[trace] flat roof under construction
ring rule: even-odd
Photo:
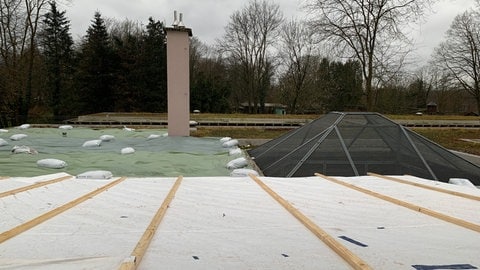
[[[0,179],[0,269],[159,269],[282,269],[476,269],[480,267],[480,190],[409,176],[392,176],[372,175],[353,177],[329,177],[320,175],[295,178],[255,177],[116,177],[106,180],[78,179],[65,172],[34,177],[15,177]]]

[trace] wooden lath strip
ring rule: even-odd
[[[336,240],[297,209],[270,188],[256,176],[250,175],[251,178],[265,191],[281,205],[296,218],[308,229],[314,234],[330,248],[338,254],[342,258],[351,266],[355,269],[371,269],[371,267],[364,261]]]
[[[31,185],[26,186],[11,190],[3,192],[0,193],[0,198],[16,194],[22,192],[37,188],[43,186],[55,183],[68,179],[72,178],[72,176],[62,176],[64,177],[57,178],[50,180],[39,182],[36,183]]]
[[[82,196],[61,206],[41,215],[22,224],[0,234],[0,244],[11,238],[12,238],[56,216],[93,197],[106,190],[118,184],[126,179],[125,177],[122,177],[89,193]]]
[[[461,219],[446,215],[439,212],[410,203],[388,196],[345,182],[335,178],[316,173],[315,175],[335,183],[341,185],[377,198],[405,207],[414,211],[422,213],[459,226],[478,232],[480,232],[480,225]]]
[[[161,222],[182,181],[183,176],[179,176],[167,195],[162,204],[148,226],[141,238],[132,252],[130,257],[125,260],[119,267],[120,270],[133,270],[137,268],[146,252],[146,251],[152,240],[155,234],[157,229]]]
[[[393,181],[404,184],[406,184],[431,190],[448,194],[465,198],[473,200],[480,201],[480,196],[477,196],[459,192],[455,191],[448,190],[436,187],[423,184],[414,182],[412,182],[394,177],[390,176],[381,175],[373,173],[366,173],[370,176],[374,176],[375,177]]]

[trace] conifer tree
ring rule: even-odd
[[[98,11],[96,12],[91,24],[88,29],[79,54],[77,76],[77,85],[80,108],[82,113],[91,113],[103,111],[113,111],[115,107],[114,90],[115,67],[118,62],[112,48],[109,38],[105,22]]]
[[[113,49],[118,58],[119,64],[116,69],[115,80],[115,111],[128,112],[141,111],[139,99],[142,95],[142,80],[141,76],[143,68],[139,62],[142,53],[143,41],[143,30],[140,23],[128,20],[120,22],[114,22],[109,28],[109,33],[112,40]]]
[[[65,100],[69,90],[68,80],[72,72],[73,44],[73,40],[70,33],[70,23],[65,16],[66,11],[60,11],[57,9],[56,2],[52,1],[50,3],[50,10],[45,15],[43,22],[43,29],[40,36],[41,43],[46,66],[48,95],[49,99],[49,105],[51,106],[55,120],[60,120],[61,116],[67,114],[66,104]]]
[[[152,112],[165,112],[167,109],[167,89],[166,36],[163,23],[150,17],[148,25],[146,27],[146,32],[144,38],[144,44],[141,57],[139,60],[139,67],[142,71],[141,74],[142,94],[139,101],[140,102],[139,106],[143,111]]]

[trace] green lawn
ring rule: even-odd
[[[480,155],[480,143],[475,143],[463,141],[460,139],[480,139],[480,130],[476,129],[441,129],[415,128],[414,131],[439,144],[449,149]],[[197,131],[192,132],[191,136],[202,137],[223,137],[227,136],[235,138],[266,139],[276,138],[289,131],[289,129],[278,129],[270,128],[266,129],[258,128],[230,127],[199,127]],[[208,119],[281,119],[299,119],[312,120],[320,117],[323,115],[294,115],[256,114],[218,114],[201,113],[197,114],[191,114],[191,120]],[[410,114],[408,115],[386,115],[389,119],[396,120],[445,120],[460,121],[465,120],[476,121],[480,121],[480,117],[476,116],[442,115],[420,115]],[[151,118],[166,118],[167,114],[157,114],[139,113],[133,115],[134,117]],[[123,113],[119,113],[115,116],[122,117]],[[130,114],[125,114],[125,116],[133,116]]]
[[[474,143],[461,140],[462,139],[480,139],[480,130],[476,129],[443,129],[417,128],[412,130],[429,139],[449,149],[477,155],[480,155],[480,143]],[[198,137],[224,137],[228,136],[234,138],[266,139],[271,139],[276,138],[289,131],[289,129],[271,129],[249,128],[238,128],[216,127],[201,127],[196,130],[198,131],[193,131],[191,135]]]
[[[472,154],[480,155],[480,143],[468,142],[460,139],[480,139],[480,130],[476,129],[432,129],[418,128],[412,130],[433,141],[449,149]]]

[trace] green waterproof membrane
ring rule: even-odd
[[[8,145],[0,147],[0,176],[21,177],[29,177],[60,172],[64,172],[74,175],[93,170],[104,170],[111,171],[114,176],[139,176],[143,177],[154,176],[160,177],[164,176],[173,177],[181,175],[186,176],[228,176],[230,172],[226,167],[227,163],[234,158],[228,155],[228,149],[223,147],[218,138],[174,137],[162,136],[168,132],[163,129],[140,129],[133,131],[126,131],[122,129],[101,129],[75,128],[68,130],[53,128],[40,128],[18,129],[12,128],[6,133],[0,133],[0,137],[7,141]],[[69,165],[65,168],[57,169],[38,167],[36,161],[46,158],[51,158],[63,160]],[[103,143],[98,147],[81,147],[85,141],[98,139],[103,135],[113,135],[115,140]],[[12,148],[16,145],[20,146],[25,145],[36,150],[39,154],[12,154]],[[13,134],[27,134],[26,138],[16,141],[9,139]],[[121,154],[121,148],[132,147],[136,151],[132,154]],[[161,136],[153,139],[147,139],[152,134]]]

